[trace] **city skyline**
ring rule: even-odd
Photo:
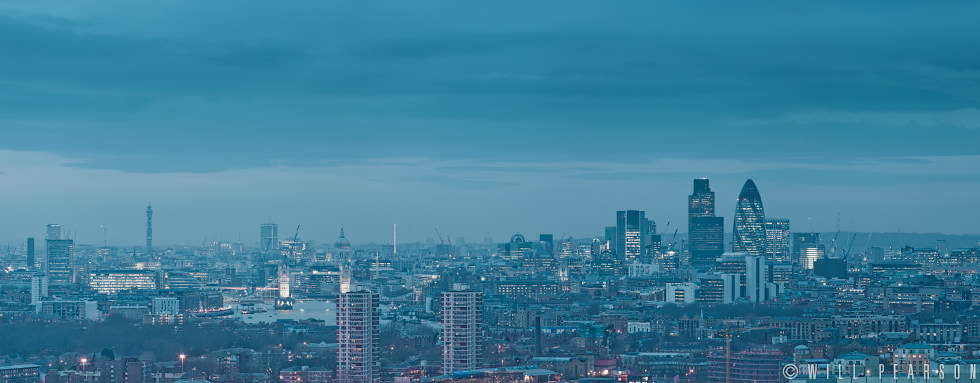
[[[64,236],[80,243],[140,246],[139,241],[148,239],[147,215],[142,215],[141,223],[124,228],[123,232],[138,231],[144,237],[138,238],[120,238],[116,230],[110,230],[110,225],[100,224],[95,233],[62,223],[49,222],[34,230],[24,227],[25,237],[5,238],[0,232],[0,240],[14,246],[20,246],[26,237],[43,237],[41,229],[48,226],[59,225],[58,230],[64,230]],[[560,232],[566,236],[579,239],[594,238],[603,238],[603,224],[616,225],[616,217],[609,218],[615,211],[598,213],[603,217],[589,220],[590,224],[581,226],[589,226],[591,232],[577,233],[567,231],[562,232],[554,227],[543,227],[538,230],[518,230],[509,232],[496,228],[488,232],[481,232],[470,229],[461,233],[449,231],[445,233],[448,238],[469,238],[469,242],[478,243],[491,236],[496,242],[517,233],[528,235],[546,232]],[[802,219],[782,218],[794,222],[792,232],[831,232],[838,231],[849,232],[927,234],[936,234],[958,236],[978,234],[974,232],[953,233],[936,231],[906,231],[900,227],[896,230],[863,230],[853,226],[853,217],[848,223],[839,215],[832,221],[824,221],[819,217],[806,217]],[[294,224],[290,222],[279,222],[269,219],[246,223],[238,223],[232,226],[243,229],[238,232],[234,232],[229,236],[224,230],[214,231],[215,236],[206,235],[204,239],[210,241],[241,242],[251,246],[257,244],[261,241],[263,226],[267,224],[282,224],[285,231],[282,238],[292,238]],[[296,224],[300,227],[299,239],[327,243],[336,239],[336,231],[350,225],[333,226],[323,221],[312,220],[312,225],[305,222]],[[369,235],[355,241],[360,244],[381,243],[391,243],[393,234],[391,224],[399,224],[383,222],[375,225],[353,226],[359,229],[366,229]],[[415,231],[419,229],[411,224],[400,224],[399,243],[422,243],[437,237],[432,230],[440,227],[437,223],[432,227],[422,227],[420,233]],[[647,215],[649,219],[661,226],[661,232],[668,221],[685,236],[689,234],[682,221],[689,213],[689,202],[679,208],[686,210],[681,220],[670,219]],[[737,200],[729,207],[723,201],[714,205],[730,211],[728,216],[723,214],[725,210],[719,210],[717,217],[731,221],[736,214]],[[199,243],[191,236],[185,240],[173,239],[164,242],[165,246],[185,245]],[[732,245],[732,229],[727,229],[725,236],[727,246]],[[650,210],[640,208],[635,210],[646,212]],[[695,181],[708,179],[699,176]],[[565,222],[557,228],[568,226]],[[141,245],[145,249],[149,243]],[[103,238],[103,228],[106,232]]]
[[[843,231],[976,233],[970,213],[980,210],[980,166],[976,66],[971,16],[980,5],[962,2],[943,9],[915,3],[879,7],[835,2],[808,5],[803,19],[799,9],[775,1],[743,6],[713,1],[710,11],[684,4],[630,2],[629,10],[584,2],[565,4],[561,13],[546,5],[503,2],[491,6],[442,3],[424,5],[329,3],[293,8],[257,3],[234,12],[213,12],[221,3],[94,4],[87,6],[44,1],[1,5],[0,30],[17,39],[0,40],[8,59],[0,76],[4,138],[0,144],[0,216],[18,218],[0,222],[0,242],[15,243],[49,222],[61,222],[83,242],[100,243],[104,224],[112,241],[142,243],[141,207],[151,201],[158,209],[154,234],[157,244],[198,243],[205,235],[230,240],[252,237],[253,225],[271,220],[288,227],[302,224],[308,235],[330,239],[338,226],[351,227],[357,241],[385,241],[390,223],[399,223],[407,241],[427,239],[433,226],[457,236],[503,238],[515,232],[563,232],[580,236],[597,234],[590,221],[607,220],[608,211],[639,209],[662,225],[669,219],[682,228],[690,178],[710,177],[717,193],[717,216],[732,217],[738,185],[748,177],[758,181],[770,208],[797,224],[814,219],[813,231],[835,231],[839,211]],[[164,20],[193,20],[180,28]]]
[[[865,383],[890,379],[912,383],[974,383],[980,362],[980,85],[980,2],[858,2],[570,0],[472,2],[184,0],[153,2],[32,0],[0,3],[0,315],[0,383]]]

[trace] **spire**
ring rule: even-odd
[[[152,207],[148,201],[146,213],[146,252],[148,256],[152,254],[153,250],[152,245],[152,213],[153,215]]]

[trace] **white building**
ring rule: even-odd
[[[158,297],[153,299],[152,304],[152,314],[158,316],[162,315],[173,316],[180,314],[180,303],[177,297]]]
[[[631,321],[627,323],[627,327],[628,333],[632,334],[641,333],[650,333],[652,330],[652,326],[650,322],[645,322]]]
[[[665,291],[665,302],[668,303],[682,304],[695,303],[695,290],[697,289],[697,285],[689,282],[683,283],[667,283]]]
[[[469,291],[466,286],[456,285],[452,291],[442,293],[442,357],[442,370],[444,374],[451,374],[456,371],[474,370],[480,367],[481,351],[482,294],[477,292]]]
[[[377,309],[379,298],[378,294],[365,291],[356,291],[339,294],[337,298],[337,377],[339,383],[372,383],[378,380],[380,376],[380,332],[379,315]]]
[[[36,307],[37,313],[53,316],[62,320],[76,321],[85,320],[95,320],[99,319],[99,313],[96,301],[42,301]]]
[[[36,306],[40,304],[41,301],[49,296],[48,281],[48,277],[43,273],[37,273],[31,277],[31,304]]]

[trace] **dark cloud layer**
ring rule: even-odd
[[[146,3],[95,2],[85,5],[40,1],[0,6],[0,149],[48,152],[71,159],[65,166],[140,174],[220,172],[283,166],[312,168],[355,166],[378,159],[420,158],[443,163],[416,180],[434,187],[461,190],[516,187],[522,174],[559,172],[569,188],[581,180],[624,182],[639,177],[765,177],[796,185],[877,185],[963,183],[978,188],[970,170],[929,174],[906,171],[907,165],[953,155],[967,165],[980,155],[980,29],[975,28],[976,2],[895,2],[881,3],[770,1],[748,3],[634,1],[615,2],[334,2],[181,1]],[[707,168],[697,174],[691,169],[609,169],[610,164],[656,164],[660,159],[733,161],[744,164],[778,164],[766,169]],[[893,166],[850,170],[843,166],[867,161]],[[576,171],[599,162],[597,171]]]

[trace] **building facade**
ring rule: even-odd
[[[480,367],[482,333],[481,329],[482,307],[482,294],[458,287],[453,291],[443,292],[441,296],[442,300],[442,372],[447,375],[457,371],[465,371],[474,370]]]
[[[771,265],[782,264],[792,264],[792,260],[790,252],[790,244],[791,236],[789,219],[777,218],[767,218],[765,222],[766,242],[765,258]]]
[[[738,198],[735,215],[733,233],[733,251],[747,253],[753,256],[764,256],[766,247],[765,215],[761,196],[753,180],[749,179],[745,182]]]
[[[379,315],[377,308],[379,301],[379,294],[363,291],[341,293],[337,297],[337,340],[338,344],[337,355],[337,375],[339,383],[366,383],[380,381],[380,340]]]

